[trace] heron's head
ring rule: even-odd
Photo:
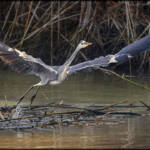
[[[84,48],[90,45],[92,45],[92,43],[84,41],[85,40],[81,40],[79,44],[78,43],[78,47],[79,49]]]

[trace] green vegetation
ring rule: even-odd
[[[0,14],[1,12],[0,20],[0,40],[11,46],[27,52],[35,57],[40,57],[46,63],[52,65],[61,65],[71,54],[80,40],[85,40],[93,42],[94,45],[86,49],[81,51],[77,58],[75,59],[74,63],[78,63],[85,60],[94,58],[102,55],[113,54],[117,52],[126,45],[148,34],[150,26],[149,22],[150,18],[150,3],[146,1],[91,1],[23,1],[0,1]],[[121,70],[123,68],[127,71],[135,70],[136,71],[150,71],[149,53],[145,53],[121,65],[114,66],[117,70]]]

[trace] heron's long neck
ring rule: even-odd
[[[70,57],[64,64],[63,66],[65,67],[69,67],[72,62],[80,49],[80,47],[77,47],[73,53]]]
[[[73,53],[67,61],[59,68],[58,73],[58,83],[62,82],[67,76],[67,71],[70,65],[74,59],[78,52],[80,48],[81,47],[77,47]]]

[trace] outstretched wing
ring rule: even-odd
[[[98,58],[93,59],[95,60],[86,61],[82,63],[80,63],[76,65],[70,66],[68,72],[69,75],[77,72],[78,71],[85,69],[87,70],[87,69],[89,70],[94,69],[98,69],[100,67],[106,67],[114,60],[114,63],[116,62],[114,59],[114,56],[115,55],[106,55],[108,56],[103,57],[105,56],[101,56]]]
[[[113,63],[122,62],[128,59],[129,58],[133,57],[137,55],[138,55],[143,52],[148,51],[150,50],[150,35],[148,35],[136,41],[123,48],[117,53],[114,55],[110,55],[104,56],[106,57],[101,56],[93,60],[83,62],[76,65],[70,66],[69,71],[68,69],[68,74],[72,74],[77,72],[78,71],[85,69],[98,69],[100,67],[105,67],[109,66],[110,63]]]
[[[117,53],[116,52],[115,57],[116,61],[121,62],[125,61],[128,57],[129,58],[139,55],[141,53],[146,52],[144,51],[149,51],[150,49],[150,35],[148,35],[144,37],[139,40],[136,41],[123,48]]]
[[[0,43],[0,59],[10,66],[13,70],[20,73],[22,72],[30,74],[33,74],[40,77],[41,79],[47,75],[51,76],[52,79],[56,77],[57,71],[51,67],[45,64],[41,59],[32,57],[32,56],[20,51],[16,49],[14,49],[1,42]]]

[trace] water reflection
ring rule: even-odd
[[[1,148],[149,148],[150,146],[149,139],[150,141],[150,135],[148,132],[150,129],[149,125],[150,121],[150,118],[142,118],[138,117],[136,118],[128,118],[124,120],[124,123],[116,124],[112,125],[92,126],[73,126],[65,127],[59,126],[55,128],[52,128],[48,130],[36,130],[16,131],[1,131],[0,142]]]
[[[150,135],[148,131],[150,130],[150,117],[137,117],[135,118],[129,118],[123,119],[121,123],[117,124],[111,124],[96,126],[73,126],[65,127],[59,126],[53,127],[49,129],[21,130],[15,131],[14,130],[0,131],[0,148],[150,148]],[[148,91],[127,83],[128,82],[123,81],[116,77],[99,73],[90,73],[90,75],[85,73],[77,74],[69,77],[63,84],[56,86],[46,86],[41,89],[34,103],[35,104],[41,104],[59,100],[63,99],[65,103],[70,103],[78,105],[101,104],[109,104],[120,101],[124,100],[128,100],[131,102],[142,100],[148,104],[149,104],[150,94]],[[32,76],[20,75],[15,73],[11,73],[1,72],[0,75],[0,104],[3,105],[3,100],[5,95],[9,104],[16,104],[16,98],[22,95],[25,90],[32,84],[38,82],[38,78]],[[135,80],[148,86],[150,82],[149,78],[144,78],[139,80],[139,78],[135,78]],[[24,103],[28,103],[28,96],[24,102]]]
[[[150,93],[147,91],[139,87],[137,87],[126,82],[116,77],[111,75],[103,74],[100,72],[93,73],[95,72],[91,73],[79,73],[71,76],[61,84],[60,85],[52,86],[48,85],[41,88],[34,102],[34,104],[39,104],[48,103],[54,101],[64,100],[65,103],[80,104],[107,104],[124,100],[128,100],[132,102],[136,101],[143,100],[148,103],[150,103],[149,101],[150,97]],[[20,74],[19,75],[13,72],[9,73],[5,72],[0,72],[0,100],[2,100],[6,97],[8,101],[12,103],[17,101],[15,100],[22,95],[31,85],[36,83],[40,80],[37,77]],[[149,78],[145,78],[141,79],[137,78],[132,78],[138,82],[144,84],[148,87],[150,82]],[[32,91],[29,96],[25,98],[24,103],[28,102],[29,104],[29,98],[31,97]]]

